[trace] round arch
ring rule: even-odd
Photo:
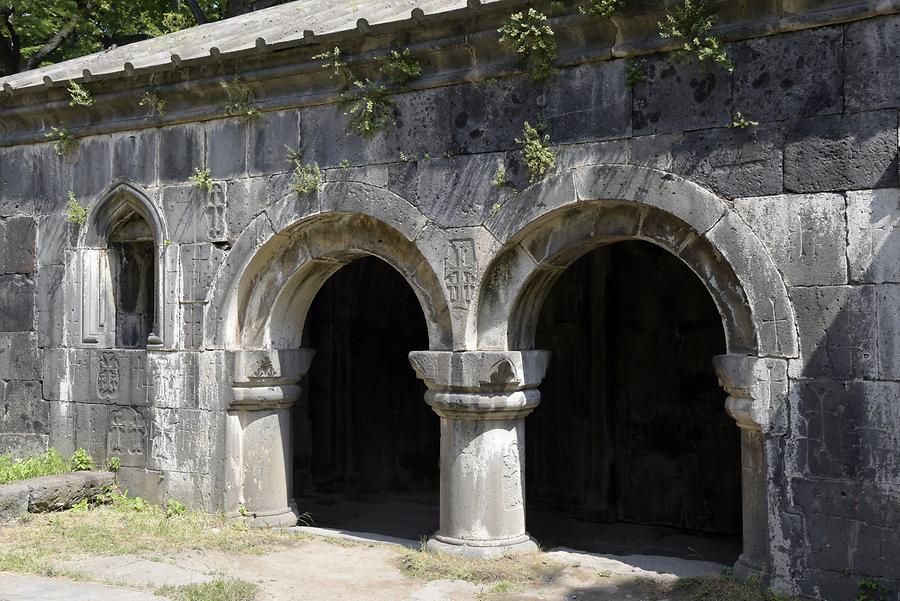
[[[344,265],[362,256],[374,256],[386,262],[403,276],[417,296],[427,323],[430,347],[437,350],[452,349],[452,332],[449,309],[440,281],[413,240],[427,221],[411,204],[387,191],[360,183],[324,184],[318,195],[318,205],[297,208],[297,195],[289,195],[254,220],[236,242],[210,291],[210,311],[205,324],[213,347],[233,349],[289,349],[301,346],[305,317],[315,295],[328,278]]]
[[[505,244],[483,277],[474,325],[479,348],[493,350],[532,349],[536,319],[544,298],[557,277],[577,258],[601,245],[624,240],[644,240],[660,246],[680,258],[698,276],[712,296],[722,318],[728,353],[769,357],[792,357],[797,355],[796,320],[781,276],[758,237],[721,198],[689,181],[662,171],[626,165],[592,165],[573,169],[547,180],[543,186],[532,188],[485,225]]]

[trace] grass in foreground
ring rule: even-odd
[[[399,563],[401,570],[406,576],[427,581],[445,579],[462,580],[487,587],[493,592],[509,592],[521,590],[529,585],[552,581],[562,570],[562,567],[539,556],[501,557],[484,560],[473,559],[427,552],[423,550],[406,550],[401,553]]]
[[[90,456],[82,449],[77,450],[69,459],[64,458],[57,450],[51,448],[45,453],[20,460],[14,460],[8,455],[0,455],[0,484],[23,480],[36,477],[62,474],[77,471],[94,469],[94,463]]]
[[[174,601],[253,601],[256,597],[260,586],[243,580],[231,578],[220,578],[206,583],[177,586],[167,586],[158,588],[154,593],[168,597]]]
[[[773,593],[762,588],[757,579],[749,578],[744,581],[738,581],[730,577],[698,577],[694,578],[684,578],[663,587],[660,591],[669,601],[796,601],[796,598]]]
[[[242,523],[230,521],[223,516],[185,510],[180,504],[169,502],[165,508],[151,504],[139,498],[113,492],[102,499],[107,503],[88,507],[85,503],[71,510],[49,514],[30,514],[15,524],[0,528],[0,570],[34,573],[44,575],[73,576],[58,567],[60,562],[88,555],[157,555],[161,552],[172,554],[187,550],[216,550],[244,554],[260,554],[298,537],[262,529],[250,529]]]

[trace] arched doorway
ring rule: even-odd
[[[428,349],[428,333],[424,315],[413,290],[398,272],[382,260],[369,256],[351,262],[332,275],[316,294],[306,318],[303,347],[317,350],[304,385],[305,394],[293,415],[294,443],[294,496],[299,512],[310,514],[306,520],[314,525],[385,534],[415,539],[434,530],[437,525],[439,440],[438,418],[423,401],[425,386],[415,376],[407,358],[410,351]]]
[[[709,293],[693,272],[679,258],[647,241],[623,241],[596,248],[573,262],[554,282],[541,306],[535,333],[535,347],[552,351],[550,364],[541,388],[542,403],[527,419],[527,501],[529,531],[545,546],[565,546],[603,553],[669,555],[734,564],[741,550],[741,453],[739,432],[723,408],[726,395],[718,383],[711,358],[726,352],[721,318]]]

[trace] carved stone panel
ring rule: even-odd
[[[143,467],[145,462],[145,455],[147,434],[146,419],[137,411],[130,408],[116,408],[109,412],[107,436],[107,457],[119,457],[124,465],[132,467]]]
[[[475,251],[475,243],[473,239],[458,239],[450,241],[444,261],[444,282],[448,292],[448,296],[451,308],[464,310],[468,309],[475,295],[477,272],[477,261]]]

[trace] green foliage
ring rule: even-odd
[[[739,129],[745,129],[749,127],[754,127],[759,125],[759,122],[754,120],[749,120],[744,117],[741,112],[736,112],[732,121],[729,125],[729,127]]]
[[[45,137],[54,141],[54,149],[59,156],[64,158],[72,155],[78,146],[78,141],[68,130],[63,127],[58,127],[52,126],[50,132],[45,133]]]
[[[626,66],[626,84],[629,89],[633,90],[637,84],[647,79],[646,60],[642,59],[630,59]]]
[[[322,180],[322,171],[317,163],[303,163],[303,150],[294,150],[288,147],[288,160],[295,166],[290,181],[290,185],[293,190],[303,195],[312,193],[318,189]]]
[[[167,103],[156,94],[149,92],[145,92],[142,97],[139,103],[140,107],[149,106],[154,114],[161,116],[165,116],[167,112]]]
[[[556,162],[556,156],[554,152],[549,146],[550,136],[543,132],[544,127],[535,128],[525,121],[522,139],[517,138],[516,143],[523,145],[522,151],[525,165],[529,174],[529,183],[534,183],[544,177],[548,171],[554,167]]]
[[[74,224],[81,225],[85,225],[87,218],[87,209],[80,205],[73,191],[68,191],[67,208],[67,221]]]
[[[595,0],[584,6],[579,7],[579,11],[583,14],[590,15],[599,18],[609,18],[622,8],[625,0]]]
[[[158,595],[170,598],[174,601],[253,601],[257,596],[259,589],[258,585],[240,579],[228,578],[218,578],[209,582],[178,586],[165,586],[159,588],[154,592]]]
[[[19,460],[13,460],[7,455],[0,455],[0,484],[37,477],[61,474],[76,471],[81,471],[94,469],[94,462],[88,453],[83,449],[78,449],[67,461],[56,449],[52,448],[42,454]]]
[[[534,82],[541,84],[545,83],[555,71],[554,63],[558,56],[558,47],[554,32],[548,23],[548,16],[530,7],[527,12],[514,13],[504,25],[497,31],[501,34],[500,42],[514,50],[522,63],[526,68]]]
[[[259,111],[254,105],[255,100],[252,91],[236,76],[231,83],[223,80],[218,82],[227,95],[227,101],[222,110],[229,115],[238,115],[252,118],[260,115]]]
[[[501,164],[498,169],[494,177],[491,182],[491,185],[495,187],[500,188],[507,186],[509,184],[508,180],[507,171],[505,165]]]
[[[116,473],[120,471],[121,467],[121,458],[113,456],[107,459],[106,468],[109,471]]]
[[[71,81],[67,90],[70,96],[70,106],[83,106],[88,107],[94,105],[94,100],[89,90],[75,81]]]
[[[189,179],[190,181],[208,192],[212,191],[213,185],[211,177],[211,172],[209,168],[205,167],[203,168],[194,168],[194,174]]]
[[[349,160],[345,159],[342,159],[339,165],[341,169],[346,171],[346,170],[350,169],[351,165]]]
[[[375,80],[358,76],[342,58],[342,52],[338,46],[332,50],[313,56],[317,60],[323,60],[323,68],[331,71],[331,77],[343,80],[344,84],[341,94],[342,101],[350,105],[345,114],[350,116],[349,130],[363,138],[371,137],[380,131],[396,123],[396,109],[391,99],[393,89],[406,84],[421,76],[421,66],[412,56],[409,49],[391,51],[386,55],[376,60],[377,76]]]
[[[187,509],[185,505],[173,498],[169,498],[166,503],[164,508],[165,516],[168,518],[172,518],[186,514]]]
[[[388,54],[377,59],[380,64],[380,72],[392,82],[400,84],[406,84],[420,77],[422,72],[421,66],[419,62],[411,57],[411,51],[407,48],[402,51],[395,50],[391,50]]]
[[[876,580],[868,579],[862,579],[857,582],[858,590],[858,594],[854,601],[888,601],[890,590],[885,586]]]
[[[710,9],[708,0],[684,0],[683,5],[674,7],[667,12],[663,21],[658,22],[660,36],[664,38],[678,38],[682,40],[682,47],[678,53],[683,56],[695,56],[701,63],[710,62],[720,65],[729,71],[733,71],[733,65],[728,58],[718,38],[710,33],[717,18]]]
[[[87,471],[95,469],[95,463],[91,456],[82,448],[80,448],[75,451],[70,460],[70,464],[72,471]]]

